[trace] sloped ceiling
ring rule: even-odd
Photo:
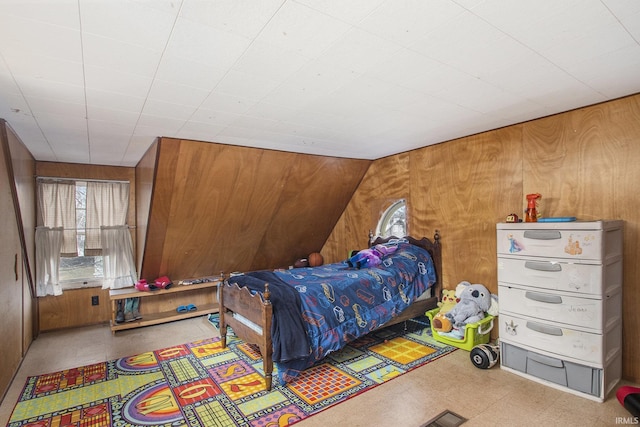
[[[157,137],[162,136],[350,158],[372,159],[640,92],[640,2],[631,0],[404,0],[13,0],[0,0],[0,112],[38,160],[126,166],[134,166]]]

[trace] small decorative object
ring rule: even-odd
[[[520,219],[519,219],[517,214],[513,213],[507,215],[506,220],[507,223],[516,223],[520,222]]]
[[[309,266],[314,267],[321,266],[324,262],[323,258],[321,254],[317,252],[313,252],[315,253],[311,253],[308,257],[308,260]]]
[[[309,265],[309,260],[305,258],[300,258],[302,259],[297,259],[294,263],[294,267],[297,268],[301,268],[310,266]]]

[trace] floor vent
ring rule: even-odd
[[[422,427],[454,427],[459,426],[464,423],[466,419],[448,410],[441,413],[435,417],[431,420],[421,426]]]

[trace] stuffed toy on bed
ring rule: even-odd
[[[397,249],[397,245],[390,245],[390,246],[379,244],[370,248],[362,250],[351,256],[346,262],[349,267],[353,267],[358,269],[372,267],[381,264],[382,258],[396,251]]]

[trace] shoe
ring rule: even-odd
[[[125,300],[124,311],[124,318],[125,322],[131,322],[135,320],[133,313],[133,302],[134,298],[128,298]]]
[[[140,297],[135,297],[137,298],[133,298],[132,311],[132,313],[134,320],[138,320],[142,319],[142,317],[139,311]]]
[[[197,311],[197,307],[193,304],[188,304],[186,307],[187,311]]]
[[[118,300],[116,304],[117,306],[116,323],[123,323],[125,320],[123,307],[124,303],[123,300]]]
[[[156,279],[155,278],[154,284],[150,285],[149,285],[151,289],[168,289],[172,286],[172,282],[167,276],[163,276]]]
[[[146,279],[141,279],[136,282],[135,287],[138,291],[148,291],[156,288],[151,288],[151,286],[147,283]]]
[[[179,313],[185,313],[189,311],[187,307],[188,306],[181,305],[177,307],[176,311]]]

